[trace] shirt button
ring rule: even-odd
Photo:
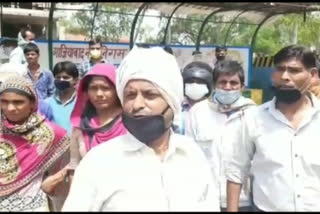
[[[298,156],[298,154],[295,154],[296,159]]]
[[[300,195],[298,193],[297,198],[300,198]]]
[[[296,177],[299,177],[299,174],[296,174]]]

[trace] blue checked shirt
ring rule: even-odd
[[[29,69],[28,69],[27,73],[27,77],[32,81],[36,90],[38,97],[39,100],[43,100],[53,95],[55,92],[54,77],[51,71],[46,69],[41,69],[41,72],[37,81],[33,79],[32,75]]]
[[[79,76],[80,78],[84,76],[84,75],[90,71],[95,64],[90,60],[86,60],[88,61],[85,61],[79,64],[78,65],[77,67],[79,72]],[[99,63],[108,63],[104,60],[103,60]]]

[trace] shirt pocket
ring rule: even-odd
[[[318,152],[315,152],[320,150],[316,149],[314,151],[310,151],[304,155],[306,157],[304,157],[306,161],[306,163],[309,167],[310,166],[311,171],[317,175],[320,176],[320,156]]]
[[[208,129],[209,128],[202,127],[198,127],[196,130],[195,140],[198,142],[211,142],[213,139],[213,131]]]

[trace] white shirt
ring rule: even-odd
[[[210,105],[214,104],[208,100],[204,100],[194,105],[189,112],[189,123],[187,124],[186,135],[191,136],[201,147],[210,162],[211,166],[214,176],[219,178],[220,193],[220,197],[221,207],[226,208],[226,186],[225,167],[227,163],[232,157],[232,145],[227,143],[222,143],[222,137],[229,134],[232,130],[226,129],[225,125],[228,119],[227,113],[222,113],[210,106]],[[250,196],[247,191],[243,189],[241,193],[240,198],[239,206],[242,207],[251,205],[251,201]],[[237,102],[243,104],[253,104],[252,101],[241,96]],[[231,119],[234,114],[233,114],[228,118]]]
[[[239,125],[240,119],[238,118],[228,123],[229,130],[235,130],[229,134],[225,140],[235,143],[234,144],[235,151],[233,155],[233,159],[227,169],[227,179],[236,183],[242,183],[248,174],[250,169],[254,177],[253,182],[253,190],[254,202],[257,207],[264,211],[320,211],[320,157],[319,153],[320,149],[320,108],[319,101],[312,95],[313,106],[311,110],[307,113],[297,130],[293,129],[290,123],[280,111],[275,108],[275,98],[261,106],[259,106],[253,114],[248,114],[243,117],[245,126]],[[252,163],[250,167],[250,159],[252,159]]]
[[[24,52],[23,48],[19,46],[17,46],[10,54],[9,58],[9,62],[13,64],[16,64],[23,65],[27,66],[28,63],[27,63]]]
[[[220,211],[219,204],[218,191],[211,173],[209,165],[204,155],[199,147],[190,138],[171,133],[168,150],[163,163],[151,148],[140,142],[130,134],[123,135],[95,147],[87,153],[76,169],[70,192],[62,210],[65,211]]]

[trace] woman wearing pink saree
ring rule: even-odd
[[[1,114],[0,129],[0,211],[50,211],[49,204],[51,205],[49,198],[56,197],[58,193],[56,190],[64,181],[66,171],[64,168],[67,163],[65,156],[70,145],[70,140],[65,130],[46,120],[44,117],[37,113],[38,99],[34,88],[31,82],[23,77],[16,76],[7,79],[1,84],[0,91]]]
[[[73,127],[70,151],[70,159],[69,169],[72,176],[74,170],[87,152],[92,148],[111,139],[121,135],[126,134],[127,131],[122,122],[121,114],[122,110],[120,102],[117,96],[115,87],[116,67],[109,64],[97,64],[80,81],[77,91],[77,99],[71,117],[71,123]]]

